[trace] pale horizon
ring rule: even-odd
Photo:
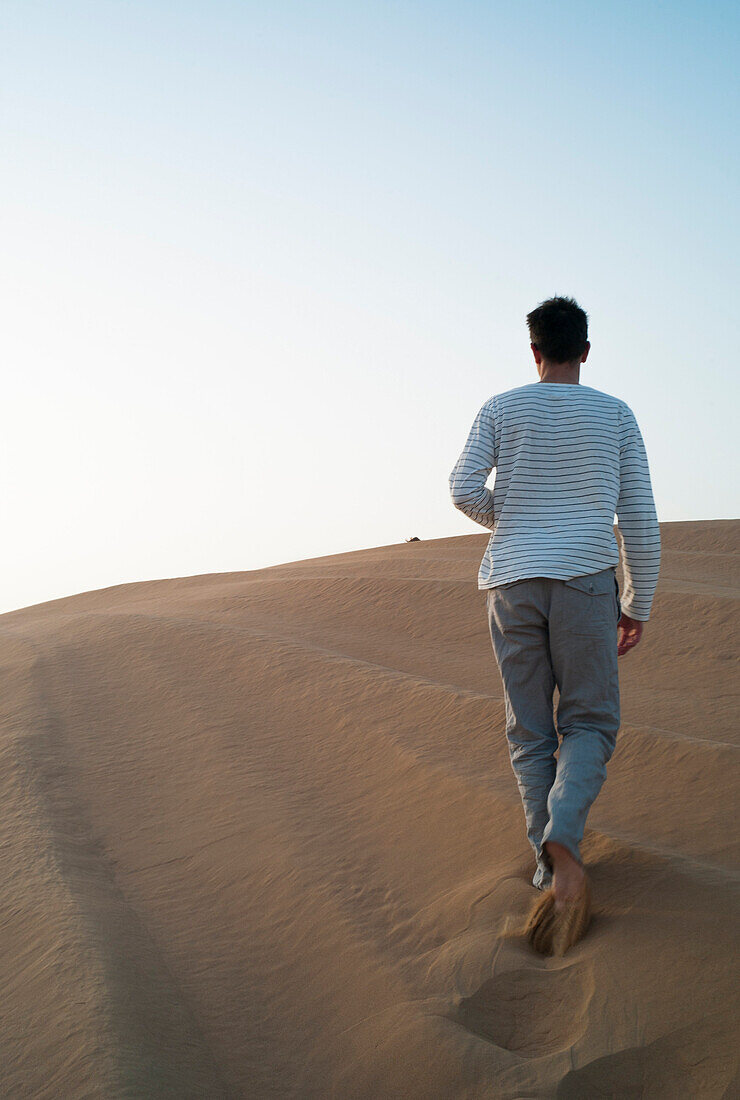
[[[484,533],[452,507],[446,482],[477,411],[492,394],[538,380],[524,323],[527,312],[551,294],[572,294],[589,314],[592,349],[580,382],[620,397],[633,409],[645,439],[659,521],[735,519],[740,514],[734,422],[739,383],[728,365],[736,342],[736,142],[730,140],[737,95],[732,46],[739,15],[727,4],[678,3],[663,11],[634,4],[527,6],[440,3],[386,7],[233,3],[96,4],[6,3],[1,14],[4,252],[1,265],[5,380],[2,426],[5,553],[0,612],[118,584],[253,569],[404,541]]]

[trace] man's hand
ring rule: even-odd
[[[622,614],[618,624],[618,656],[622,656],[637,645],[642,636],[644,623],[631,618],[625,614]]]

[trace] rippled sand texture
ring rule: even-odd
[[[736,646],[740,521],[663,524],[663,568],[653,616],[640,647],[621,661],[623,723],[607,783],[590,817],[583,853],[591,869],[597,913],[590,935],[562,960],[536,957],[517,934],[534,895],[521,807],[506,748],[501,688],[475,578],[486,534],[396,545],[250,572],[126,585],[0,616],[1,953],[0,1088],[7,1097],[76,1097],[418,1098],[648,1097],[652,1100],[736,1097],[738,828]]]

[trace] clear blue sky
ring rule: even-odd
[[[590,315],[592,350],[581,381],[622,397],[634,409],[646,440],[660,520],[740,516],[735,453],[737,327],[737,5],[723,2],[440,2],[314,3],[126,0],[5,0],[0,9],[3,396],[0,431],[3,556],[0,611],[118,582],[242,569],[391,542],[481,532],[450,505],[446,481],[479,406],[494,393],[535,380],[524,315],[554,292],[575,295]]]

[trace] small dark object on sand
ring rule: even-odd
[[[404,541],[409,542],[414,542],[421,541],[418,537],[415,536],[413,537],[408,538]]]

